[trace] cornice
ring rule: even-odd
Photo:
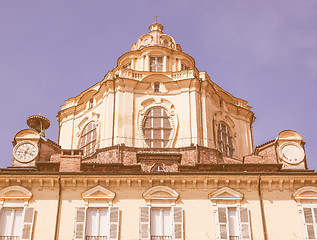
[[[84,187],[92,187],[97,185],[101,185],[107,187],[123,187],[140,188],[156,186],[160,185],[183,190],[190,189],[214,190],[224,187],[228,187],[243,191],[245,192],[256,191],[258,186],[258,175],[253,175],[237,174],[233,175],[224,174],[220,175],[208,174],[203,174],[174,175],[168,174],[141,174],[135,175],[131,174],[127,175],[96,174],[92,175],[86,174],[69,174],[60,175],[62,187],[69,187],[73,188]],[[261,188],[266,191],[290,191],[294,192],[295,190],[305,186],[313,186],[317,187],[317,173],[311,176],[307,175],[298,176],[290,175],[270,175],[262,176],[261,181]],[[19,175],[19,176],[11,174],[12,175],[0,176],[0,187],[2,188],[10,186],[22,186],[29,189],[35,187],[49,188],[58,186],[58,175]]]

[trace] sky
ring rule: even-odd
[[[51,126],[46,132],[46,137],[57,142],[58,130],[57,114],[66,99],[77,95],[103,78],[105,74],[116,66],[117,59],[142,35],[149,31],[148,26],[155,21],[154,16],[158,15],[158,22],[164,25],[164,33],[171,35],[181,46],[183,50],[194,58],[199,71],[206,71],[214,82],[235,96],[248,101],[257,119],[253,125],[255,146],[276,138],[280,130],[291,129],[297,131],[305,141],[306,156],[309,168],[317,170],[317,18],[317,0],[203,0],[163,0],[159,1],[145,0],[126,0],[122,1],[98,0],[56,0],[52,1],[18,0],[0,0],[0,100],[1,104],[0,121],[0,167],[7,167],[12,163],[12,139],[19,130],[27,128],[26,119],[30,116],[40,113],[51,121]]]

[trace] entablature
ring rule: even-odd
[[[258,191],[259,175],[234,173],[224,174],[185,174],[149,173],[147,174],[115,174],[104,174],[100,175],[96,174],[66,174],[60,175],[60,182],[62,187],[71,188],[75,189],[85,187],[92,187],[97,185],[101,185],[105,187],[127,187],[136,188],[153,187],[159,185],[181,190],[192,189],[215,190],[226,187],[245,191],[243,192]],[[261,175],[261,189],[265,191],[289,191],[293,192],[298,189],[308,186],[317,187],[317,174],[307,175],[287,175],[283,174],[277,175]],[[2,175],[0,178],[0,189],[11,186],[19,186],[27,188],[33,187],[42,188],[53,188],[59,186],[59,179],[58,175],[30,175],[32,174],[18,176],[14,174]]]

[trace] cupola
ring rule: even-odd
[[[150,31],[152,32],[153,31],[157,31],[162,32],[164,28],[162,24],[156,22],[152,24],[149,26]]]

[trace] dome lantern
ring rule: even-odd
[[[149,28],[151,32],[154,31],[158,31],[164,33],[162,32],[164,28],[162,24],[156,22],[152,24],[149,26]]]

